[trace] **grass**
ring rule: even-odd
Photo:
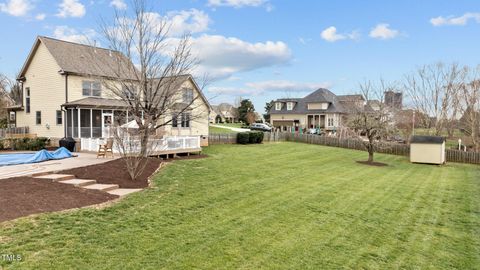
[[[239,133],[230,129],[216,127],[210,126],[209,129],[209,134],[230,134]]]
[[[179,161],[165,167],[155,178],[153,188],[134,194],[110,207],[98,210],[86,209],[64,213],[45,214],[34,218],[26,218],[0,225],[0,254],[21,254],[24,259],[18,262],[0,264],[15,269],[68,269],[72,268],[105,269],[328,269],[336,268],[377,269],[403,268],[408,269],[480,269],[480,167],[466,164],[450,164],[443,166],[410,164],[404,156],[376,155],[377,161],[388,163],[389,167],[372,167],[354,163],[367,157],[365,152],[294,143],[280,143],[247,146],[231,145],[212,146],[204,151],[211,157],[204,159]]]
[[[245,125],[241,123],[220,123],[218,124],[214,124],[217,125],[229,127],[240,128]]]

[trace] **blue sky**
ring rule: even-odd
[[[441,61],[472,65],[480,65],[480,1],[470,1],[318,1],[265,0],[172,0],[168,1],[152,1],[155,13],[174,23],[174,35],[186,31],[192,33],[193,48],[203,62],[198,68],[198,74],[207,72],[213,80],[205,91],[213,104],[226,101],[231,103],[239,96],[253,100],[258,111],[262,111],[266,101],[283,97],[301,97],[321,86],[326,87],[339,94],[358,92],[358,83],[366,79],[376,79],[397,80],[420,65]],[[12,77],[21,67],[37,35],[43,35],[85,43],[85,38],[98,39],[98,23],[101,17],[108,19],[112,16],[114,7],[127,9],[131,6],[129,0],[0,0],[0,33],[3,38],[0,42],[0,72]]]

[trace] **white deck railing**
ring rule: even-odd
[[[165,136],[161,139],[153,139],[149,140],[149,146],[148,153],[157,154],[164,152],[184,150],[199,149],[201,148],[200,143],[200,136]],[[114,153],[131,152],[140,152],[140,141],[137,139],[131,139],[124,142],[122,148],[115,142],[112,150]],[[81,151],[98,151],[100,145],[106,143],[106,138],[81,138]]]

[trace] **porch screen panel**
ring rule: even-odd
[[[114,111],[114,125],[115,125],[121,126],[127,123],[127,119],[126,111]]]
[[[73,109],[73,137],[78,138],[79,136],[79,132],[78,125],[79,127],[78,118],[78,109]]]
[[[90,109],[81,109],[80,117],[81,137],[86,138],[90,138],[91,136]]]
[[[67,117],[66,121],[67,127],[67,137],[72,137],[73,133],[72,132],[72,110],[68,109],[67,110]]]
[[[94,138],[98,138],[102,136],[102,111],[100,110],[92,110],[92,134]]]

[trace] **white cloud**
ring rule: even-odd
[[[112,6],[117,9],[122,10],[126,10],[127,8],[127,4],[123,1],[125,0],[113,0],[110,2],[110,6]]]
[[[58,39],[72,42],[86,44],[90,44],[94,39],[97,35],[97,33],[92,29],[85,29],[81,31],[79,31],[73,28],[71,28],[67,26],[57,26],[54,31],[53,36]]]
[[[46,14],[42,13],[38,14],[35,16],[35,19],[41,21],[45,19],[46,18]]]
[[[27,0],[11,0],[5,3],[0,3],[0,11],[1,11],[10,15],[15,16],[25,16],[28,12],[34,8],[34,6],[31,1]]]
[[[282,80],[274,80],[270,81],[253,82],[247,83],[242,87],[212,87],[208,88],[208,92],[213,94],[222,95],[260,95],[266,92],[310,92],[319,88],[327,88],[331,87],[331,83],[327,82],[314,83],[302,82],[298,82]]]
[[[64,18],[69,17],[82,17],[84,16],[86,12],[85,7],[79,0],[64,0],[60,3],[58,12],[57,16],[60,17]]]
[[[263,5],[267,3],[269,1],[267,0],[208,0],[208,5],[213,7],[226,6],[234,7],[235,8],[239,8],[247,6],[254,7],[258,7]],[[267,5],[267,10],[273,8],[269,5]]]
[[[202,11],[195,9],[189,9],[191,10],[174,11],[168,12],[165,19],[170,27],[169,31],[169,35],[173,36],[177,35],[181,35],[185,33],[197,33],[207,31],[211,21],[208,15]],[[157,18],[154,20],[160,22],[160,16],[158,13],[154,13]]]
[[[375,26],[370,32],[369,36],[373,38],[382,39],[386,40],[387,39],[391,39],[396,37],[399,35],[399,31],[394,29],[390,28],[389,24],[384,23],[380,23]]]
[[[461,16],[457,17],[452,16],[444,17],[441,16],[433,18],[430,19],[430,23],[435,26],[452,25],[458,26],[462,26],[467,24],[469,20],[474,20],[478,23],[480,23],[480,13],[472,13],[468,12]]]
[[[350,39],[355,40],[359,38],[359,34],[356,30],[350,33],[338,34],[337,31],[336,27],[332,26],[330,26],[322,31],[321,34],[322,39],[323,39],[329,42],[333,42],[341,40]]]
[[[200,63],[196,73],[201,74],[207,73],[210,78],[214,79],[227,78],[235,73],[255,70],[260,68],[281,65],[288,63],[292,59],[291,51],[285,43],[280,41],[270,41],[254,43],[247,42],[233,37],[226,37],[218,35],[204,35],[192,39],[192,53],[199,59]]]

